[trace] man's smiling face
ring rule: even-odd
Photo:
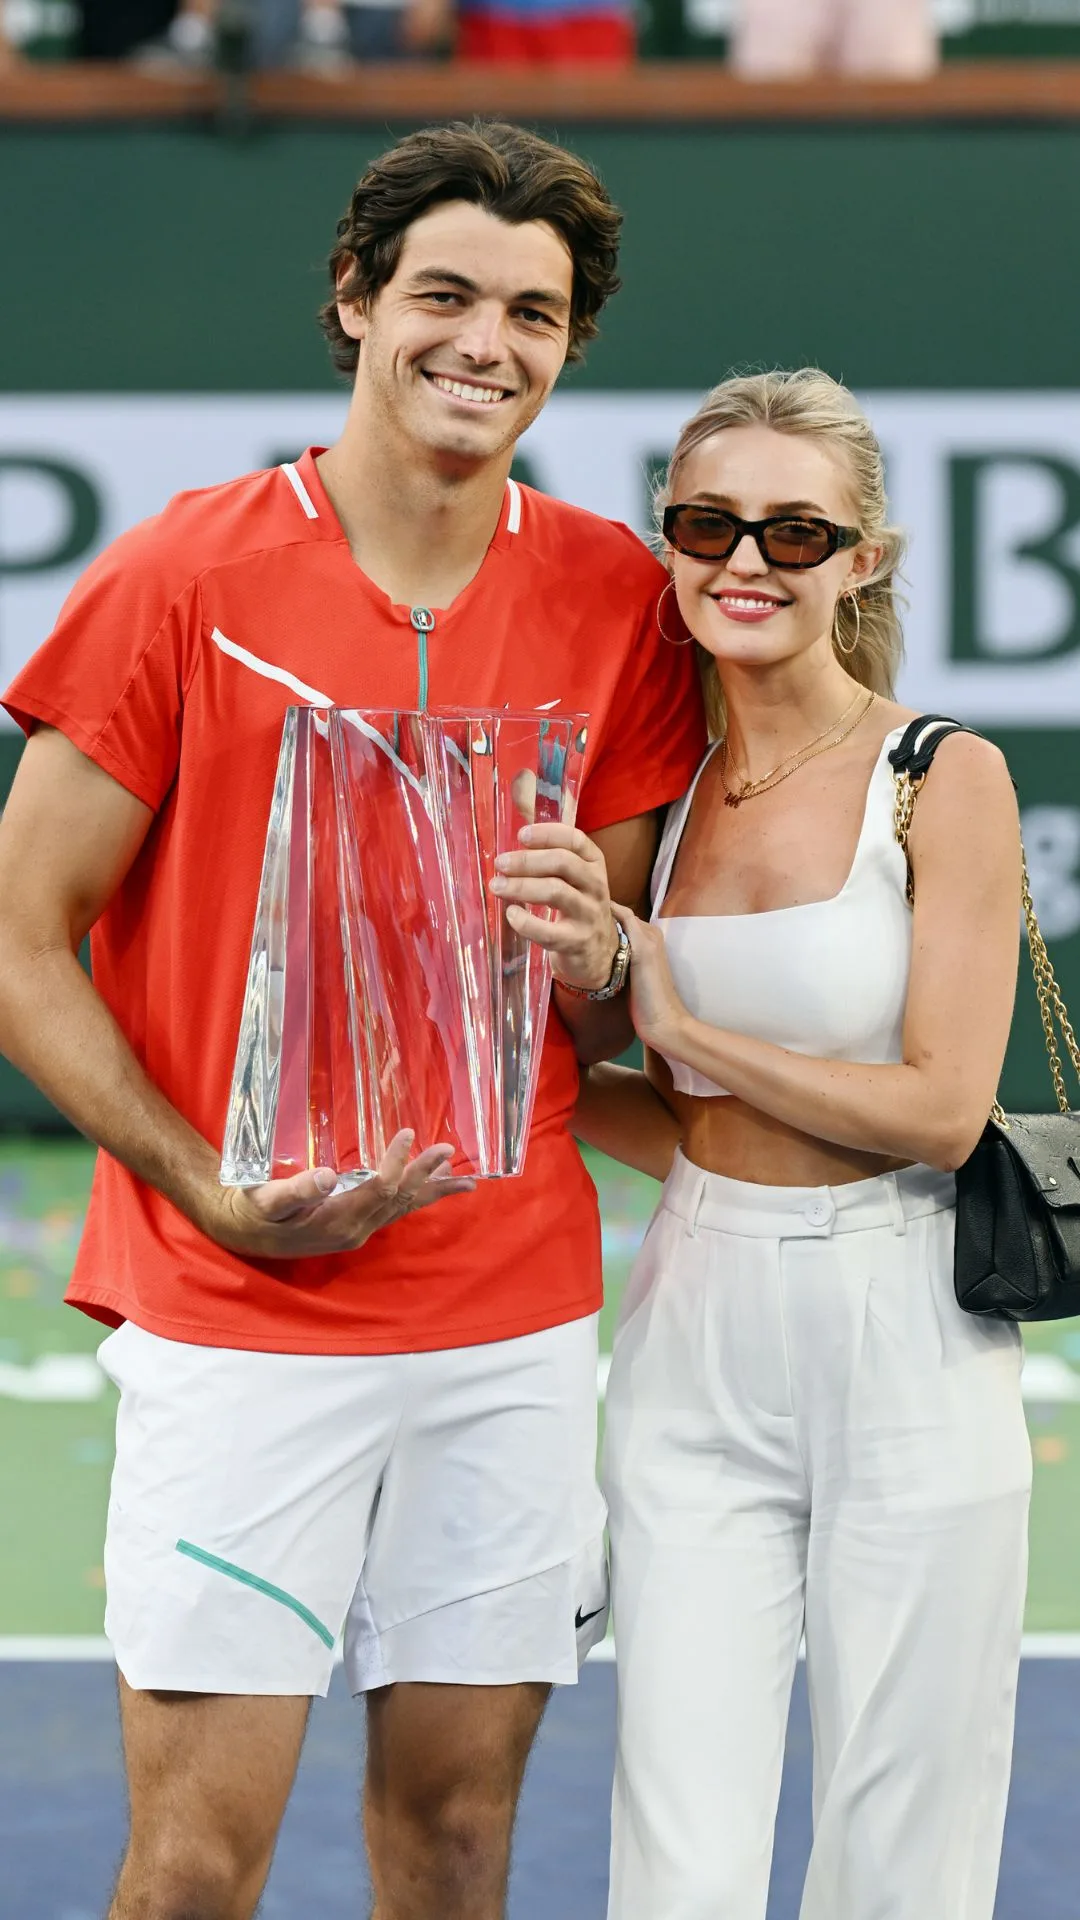
[[[573,268],[567,245],[547,223],[508,224],[476,205],[455,201],[439,205],[407,228],[397,270],[364,311],[353,305],[338,308],[345,331],[361,342],[356,387],[388,429],[401,432],[430,454],[480,464],[510,449],[540,411],[562,368],[567,353]]]

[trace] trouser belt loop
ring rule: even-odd
[[[906,1219],[899,1185],[895,1172],[884,1175],[887,1185],[892,1230],[895,1235],[906,1235]]]
[[[699,1217],[706,1190],[706,1179],[704,1175],[699,1175],[690,1205],[687,1223],[688,1232],[690,1237],[697,1238]]]

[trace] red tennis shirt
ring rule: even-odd
[[[435,621],[422,663],[407,607],[394,606],[355,563],[309,451],[297,462],[175,498],[162,513],[119,538],[87,571],[62,610],[55,630],[11,685],[3,704],[24,729],[51,724],[156,814],[141,852],[91,935],[94,980],[152,1081],[208,1140],[220,1147],[237,1040],[268,814],[285,709],[291,702],[405,709],[441,705],[554,707],[591,715],[579,823],[587,832],[658,807],[684,792],[705,740],[689,650],[663,644],[654,620],[661,566],[629,530],[510,482],[498,529],[476,578]],[[599,1228],[594,1191],[567,1127],[578,1084],[570,1035],[552,1010],[524,1174],[400,1221],[353,1253],[285,1261],[244,1259],[217,1246],[165,1199],[106,1153],[99,1153],[87,1221],[67,1299],[109,1325],[128,1319],[158,1335],[203,1344],[277,1351],[347,1353],[424,1350],[514,1337],[592,1312],[601,1300]]]

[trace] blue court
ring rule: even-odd
[[[16,1662],[0,1665],[0,1912],[6,1920],[101,1920],[122,1842],[124,1815],[113,1671],[106,1662]],[[603,1920],[607,1871],[608,1800],[614,1732],[614,1668],[591,1661],[578,1688],[556,1691],[529,1769],[518,1831],[510,1906],[511,1920]],[[1016,1764],[996,1920],[1077,1920],[1080,1915],[1080,1828],[1073,1785],[1080,1777],[1080,1661],[1027,1658],[1022,1668]],[[362,1714],[346,1694],[339,1671],[328,1701],[315,1703],[301,1768],[260,1915],[269,1920],[360,1920],[367,1888],[358,1833],[356,1785],[362,1753]],[[801,1669],[792,1718],[768,1920],[797,1920],[799,1888],[809,1840],[809,1730]]]

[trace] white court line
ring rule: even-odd
[[[1080,1633],[1045,1632],[1026,1634],[1022,1637],[1021,1654],[1024,1659],[1053,1659],[1080,1660]],[[616,1658],[616,1645],[613,1637],[608,1637],[593,1648],[588,1656],[589,1661],[614,1662]],[[799,1657],[801,1661],[805,1656],[805,1649],[800,1645]]]
[[[68,1662],[110,1662],[113,1657],[110,1645],[103,1636],[0,1636],[0,1663],[27,1662],[59,1663]],[[1023,1635],[1022,1658],[1080,1660],[1080,1633],[1044,1632]],[[609,1637],[593,1648],[588,1659],[601,1662],[613,1662],[616,1656],[614,1639]]]
[[[113,1657],[110,1643],[102,1636],[0,1636],[0,1662],[33,1661],[50,1662],[111,1661]]]

